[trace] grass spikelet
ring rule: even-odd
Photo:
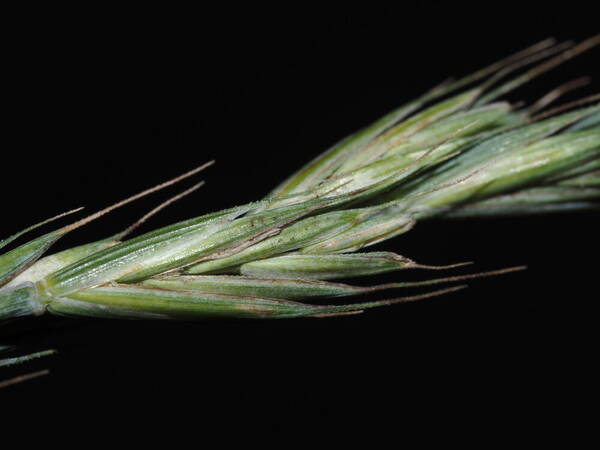
[[[199,216],[131,238],[129,234],[158,211],[201,186],[201,182],[161,205],[121,233],[103,240],[41,258],[61,236],[137,199],[208,169],[212,162],[128,198],[87,217],[19,245],[0,255],[0,320],[44,314],[137,319],[195,319],[205,317],[270,318],[327,317],[428,298],[456,291],[464,286],[446,288],[413,296],[344,304],[326,304],[322,299],[358,295],[405,287],[423,287],[516,271],[519,267],[479,274],[446,276],[415,282],[402,281],[366,287],[328,281],[413,269],[451,270],[465,263],[436,268],[390,252],[368,252],[361,249],[408,232],[422,220],[458,217],[485,217],[598,208],[600,196],[600,98],[596,95],[549,110],[545,109],[564,93],[589,82],[586,77],[561,85],[528,108],[519,108],[504,100],[503,96],[564,62],[600,44],[600,35],[576,45],[547,40],[459,80],[442,84],[333,146],[274,188],[267,197],[257,202]],[[0,241],[2,250],[48,220]],[[513,71],[533,65],[522,74],[511,78]]]

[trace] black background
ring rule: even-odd
[[[90,212],[214,158],[218,163],[201,176],[208,185],[152,219],[143,231],[182,219],[260,198],[292,171],[342,137],[451,76],[461,76],[547,37],[583,40],[599,30],[585,3],[560,10],[540,5],[467,6],[454,3],[406,2],[394,9],[255,8],[234,6],[217,11],[199,9],[175,11],[38,11],[36,18],[17,19],[5,56],[3,92],[3,235],[62,211],[84,205]],[[281,321],[170,323],[44,319],[5,326],[5,341],[34,349],[57,347],[59,355],[2,374],[49,368],[51,375],[0,392],[4,411],[32,411],[54,424],[56,404],[69,411],[69,418],[84,422],[109,408],[113,431],[141,418],[148,424],[181,419],[201,433],[220,424],[237,433],[244,424],[259,432],[332,430],[345,433],[372,419],[400,432],[449,418],[498,426],[503,430],[530,427],[533,419],[562,413],[558,403],[578,398],[582,380],[588,376],[589,304],[598,300],[595,286],[598,212],[526,218],[423,223],[406,235],[378,246],[434,265],[472,259],[477,271],[527,263],[528,272],[472,282],[470,289],[441,298],[341,318]],[[176,191],[171,188],[112,214],[62,239],[57,250],[112,234]],[[509,100],[533,101],[554,87],[582,75],[598,76],[598,50],[575,60],[510,95]],[[592,86],[564,99],[568,100],[594,92]],[[512,414],[495,416],[508,407]]]

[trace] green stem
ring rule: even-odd
[[[6,320],[25,316],[40,315],[45,312],[45,307],[39,300],[37,290],[32,283],[25,283],[8,290],[0,291],[0,322]]]

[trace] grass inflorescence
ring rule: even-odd
[[[600,35],[577,44],[546,40],[459,80],[444,83],[343,140],[301,168],[257,202],[196,217],[131,238],[127,235],[161,208],[201,187],[201,182],[163,204],[118,235],[43,257],[53,244],[65,234],[129,202],[194,175],[210,166],[211,162],[92,215],[27,242],[0,254],[0,320],[45,314],[117,318],[188,319],[207,317],[267,318],[326,317],[445,294],[463,286],[439,289],[412,296],[391,296],[385,300],[339,303],[323,300],[405,288],[459,282],[476,276],[495,275],[522,268],[507,269],[490,273],[439,277],[418,282],[399,282],[373,286],[361,286],[331,281],[413,269],[431,270],[457,267],[431,267],[395,253],[368,251],[368,247],[407,232],[422,220],[498,216],[598,208],[600,195],[600,107],[598,95],[549,109],[561,95],[589,82],[582,78],[561,86],[531,105],[512,105],[503,96],[545,72],[600,43]],[[48,220],[0,241],[1,250]]]

